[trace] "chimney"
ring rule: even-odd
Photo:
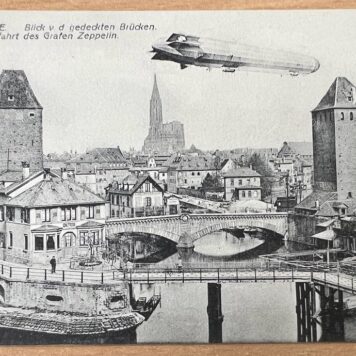
[[[22,163],[22,172],[23,172],[22,174],[23,180],[27,179],[29,177],[30,173],[29,167],[30,167],[29,163],[25,161],[23,162]]]
[[[316,200],[315,203],[315,207],[318,211],[320,207],[320,205],[319,200]]]
[[[68,178],[67,172],[66,168],[61,168],[61,176],[62,180],[67,180]]]
[[[44,168],[44,178],[45,180],[49,180],[50,176],[49,172],[50,174],[50,168]]]

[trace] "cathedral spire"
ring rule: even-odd
[[[156,74],[154,74],[154,83],[152,92],[151,101],[153,100],[157,100],[161,101],[160,96],[158,88]]]
[[[150,104],[150,126],[153,130],[153,133],[156,134],[159,132],[163,121],[162,114],[162,104],[158,88],[156,74],[154,76],[154,82],[151,99]]]

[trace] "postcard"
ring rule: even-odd
[[[354,37],[356,11],[292,10],[284,11],[38,12],[4,11],[0,12],[0,345],[54,344],[263,343],[355,341],[356,280],[356,85]]]

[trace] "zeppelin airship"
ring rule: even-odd
[[[312,57],[287,51],[282,51],[266,48],[264,48],[238,43],[199,37],[177,33],[173,33],[168,39],[163,39],[152,45],[152,52],[154,52],[153,60],[159,60],[172,61],[180,64],[181,70],[191,65],[209,68],[220,68],[225,72],[234,72],[238,70],[273,72],[283,74],[289,74],[293,76],[304,74],[309,74],[317,71],[320,65],[318,61]]]

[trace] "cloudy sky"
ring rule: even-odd
[[[43,107],[44,153],[74,149],[81,152],[88,148],[119,146],[125,150],[132,146],[139,150],[148,131],[149,119],[149,101],[152,89],[154,72],[156,72],[163,105],[163,121],[179,120],[185,125],[186,146],[193,144],[202,149],[227,149],[237,147],[278,147],[286,140],[296,141],[311,140],[311,111],[318,103],[336,76],[345,76],[356,83],[355,47],[356,11],[302,11],[156,12],[59,12],[44,12],[30,13],[0,12],[0,23],[5,23],[9,32],[22,34],[26,24],[60,25],[105,23],[118,25],[135,23],[154,24],[157,30],[144,32],[136,31],[119,32],[119,39],[91,41],[0,40],[1,69],[24,69],[36,95]],[[306,76],[293,77],[267,73],[241,72],[230,74],[217,69],[211,71],[201,68],[191,67],[181,71],[178,64],[151,60],[151,44],[161,37],[166,37],[177,31],[199,36],[231,40],[254,45],[297,52],[316,57],[322,65],[317,72]]]

